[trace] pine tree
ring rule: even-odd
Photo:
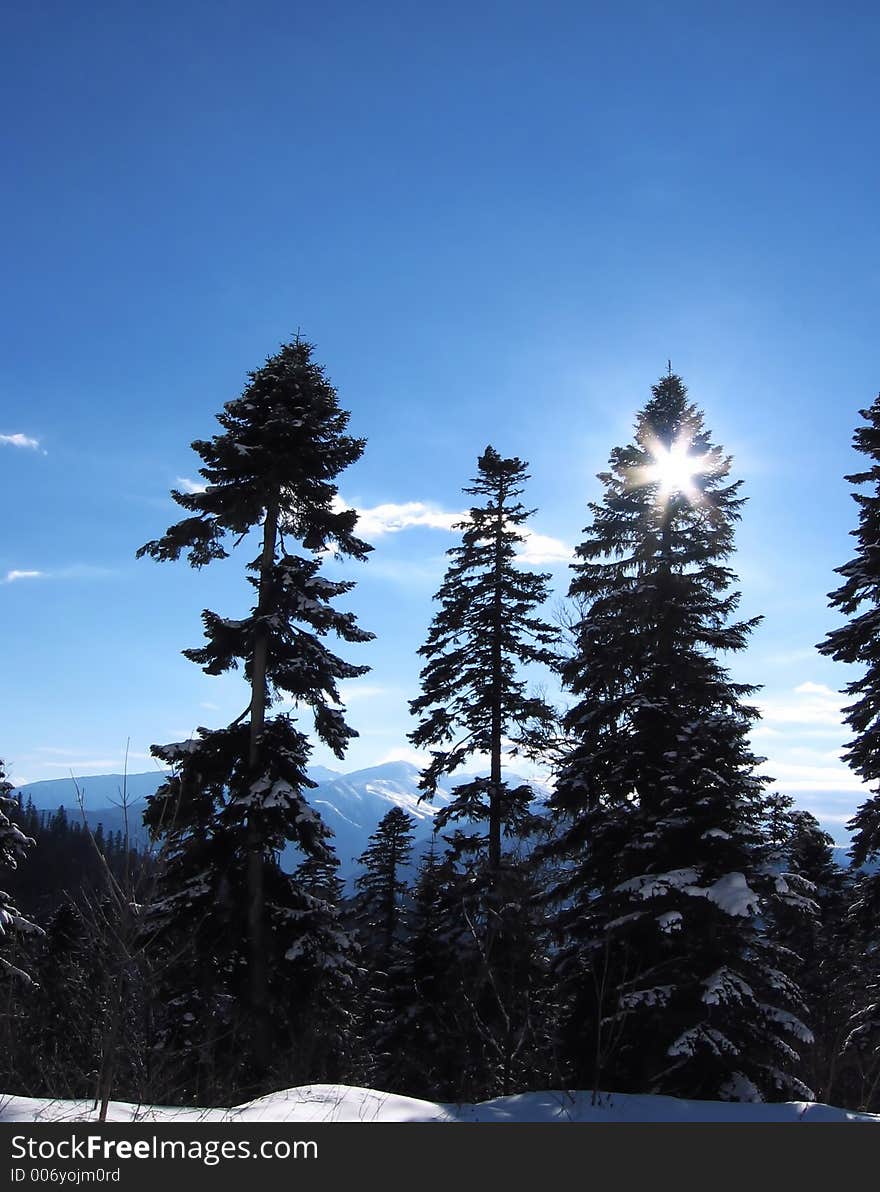
[[[838,924],[828,956],[828,966],[833,974],[834,1009],[843,1008],[845,1021],[842,1046],[836,1056],[835,1068],[840,1070],[835,1102],[863,1111],[876,1112],[880,1109],[880,950],[877,938],[877,875],[868,867],[856,871],[848,892],[850,897],[847,913]]]
[[[437,826],[463,820],[473,825],[486,824],[486,836],[472,837],[467,844],[485,854],[491,874],[501,869],[504,833],[517,838],[532,828],[530,805],[532,793],[528,787],[507,788],[503,782],[502,763],[505,744],[533,753],[545,745],[554,724],[554,711],[541,696],[529,695],[520,668],[533,664],[554,665],[557,634],[535,611],[547,600],[550,575],[532,572],[516,564],[516,549],[525,539],[521,529],[532,513],[517,500],[528,477],[524,461],[503,458],[489,445],[478,461],[478,475],[464,492],[484,499],[456,528],[462,531],[462,544],[446,552],[453,558],[436,598],[440,605],[419,654],[428,660],[421,673],[422,694],[410,703],[411,713],[422,718],[409,738],[417,748],[432,748],[432,761],[423,772],[419,786],[431,796],[441,775],[454,773],[473,754],[488,754],[490,774],[456,786],[451,803],[438,814]]]
[[[854,557],[836,571],[845,581],[829,595],[830,606],[849,619],[845,625],[829,633],[817,647],[820,652],[840,662],[858,665],[863,673],[846,685],[845,694],[856,698],[844,711],[844,719],[855,735],[848,745],[845,760],[868,786],[880,782],[880,728],[877,723],[880,706],[880,504],[880,397],[879,393],[871,407],[859,411],[866,424],[856,429],[852,445],[871,461],[870,469],[846,476],[847,482],[856,486],[870,486],[867,492],[857,491],[852,494],[859,511],[859,526],[851,532],[859,545]],[[876,791],[859,809],[849,826],[854,832],[852,855],[854,863],[859,865],[880,855],[880,795]]]
[[[403,875],[410,861],[415,820],[400,807],[393,807],[383,818],[369,839],[367,848],[357,860],[364,871],[354,882],[358,893],[357,922],[362,946],[376,969],[386,969],[394,944],[399,939],[403,903],[408,887]]]
[[[244,392],[217,415],[221,433],[192,445],[203,461],[204,491],[171,495],[190,515],[138,550],[158,560],[174,560],[185,552],[195,568],[226,557],[229,537],[237,544],[259,530],[259,554],[247,567],[257,599],[246,618],[229,620],[207,609],[203,614],[206,645],[183,653],[213,676],[241,666],[250,688],[249,706],[228,729],[199,729],[196,740],[154,747],[153,753],[176,770],[150,801],[146,823],[166,841],[167,869],[151,921],[172,956],[197,921],[204,931],[178,994],[201,1013],[217,1015],[219,1036],[247,1034],[255,1081],[263,1080],[271,1065],[271,1032],[304,1016],[301,998],[314,996],[313,979],[297,982],[303,956],[338,980],[346,971],[346,944],[334,931],[322,937],[333,950],[319,961],[304,934],[314,922],[314,899],[277,862],[282,849],[292,842],[306,859],[331,862],[331,834],[305,795],[314,785],[305,772],[312,745],[290,713],[267,718],[267,711],[280,696],[312,711],[316,736],[340,758],[355,732],[345,721],[337,683],[367,672],[335,655],[322,640],[331,633],[347,642],[362,643],[374,636],[358,627],[353,614],[337,611],[332,602],[355,585],[320,574],[325,553],[362,560],[371,548],[355,535],[356,511],[340,507],[335,477],[363,454],[364,441],[345,434],[349,418],[312,354],[312,345],[298,339],[284,346],[250,377]],[[230,1008],[245,1003],[245,1020],[229,1023]],[[307,1054],[312,1044],[300,1037],[294,1049]],[[293,989],[301,999],[295,1006],[287,995]]]
[[[532,892],[523,870],[522,844],[542,823],[532,809],[533,791],[529,785],[504,782],[504,750],[534,756],[547,748],[555,730],[555,712],[540,695],[527,693],[527,667],[555,667],[558,632],[541,618],[539,610],[548,597],[550,575],[530,571],[517,563],[517,547],[525,541],[524,525],[532,514],[519,500],[528,477],[527,464],[517,458],[504,459],[489,445],[478,460],[478,474],[464,492],[480,500],[456,528],[462,531],[461,544],[447,552],[452,560],[436,599],[440,605],[419,655],[428,660],[421,673],[422,694],[409,705],[420,724],[408,737],[417,748],[431,748],[432,759],[421,775],[420,788],[432,796],[442,775],[455,773],[473,755],[489,756],[489,776],[469,778],[453,788],[451,801],[435,815],[436,830],[454,826],[447,839],[457,880],[447,888],[448,934],[456,940],[463,1012],[457,1017],[465,1032],[459,1044],[469,1058],[457,1096],[510,1092],[514,1081],[514,1052],[524,1055],[538,956],[532,916],[527,908]]]
[[[457,1099],[468,1084],[472,1055],[466,1043],[471,1020],[464,997],[467,976],[462,973],[461,922],[451,910],[459,884],[451,850],[439,856],[436,837],[432,837],[431,845],[419,864],[400,950],[394,954],[388,973],[387,1006],[368,1041],[372,1051],[371,1076],[377,1087],[401,1091],[416,1098]]]
[[[859,510],[859,524],[852,533],[859,545],[853,558],[837,570],[845,582],[829,595],[830,606],[849,618],[845,625],[829,633],[817,649],[838,661],[860,666],[861,674],[846,686],[845,693],[856,698],[844,711],[845,720],[854,733],[844,758],[870,788],[880,779],[880,737],[876,725],[880,678],[880,640],[876,632],[880,602],[877,593],[880,559],[877,543],[880,526],[880,394],[870,408],[859,411],[865,424],[855,430],[852,445],[872,462],[869,469],[846,476],[846,480],[857,487],[868,486],[867,490],[852,493]],[[874,924],[880,904],[880,880],[875,873],[863,872],[856,883],[851,915],[861,947],[861,999],[848,1040],[847,1052],[864,1071],[863,1086],[870,1087],[875,1081],[876,1055],[880,1053],[880,1008],[877,955],[880,945]],[[880,795],[874,789],[847,826],[853,831],[851,855],[855,867],[875,861],[880,853]]]
[[[16,870],[35,841],[24,833],[14,821],[13,816],[16,810],[21,811],[20,804],[11,797],[12,784],[7,781],[2,761],[0,761],[0,870]],[[14,950],[16,939],[22,935],[42,934],[41,929],[20,913],[9,894],[0,888],[0,946],[7,955],[0,954],[0,974],[15,977],[30,984],[31,978],[9,955]]]
[[[797,956],[794,976],[802,992],[807,1009],[807,1019],[814,1036],[813,1042],[805,1051],[807,1081],[820,1101],[836,1104],[837,1088],[846,1089],[849,1079],[850,1058],[842,1055],[856,1007],[855,991],[861,989],[863,978],[854,945],[857,934],[850,912],[853,899],[853,875],[836,864],[832,837],[822,830],[817,820],[808,811],[796,810],[792,812],[790,836],[787,845],[788,869],[806,880],[816,911],[814,915],[792,914],[788,915],[788,932],[783,941]]]
[[[749,1099],[809,1093],[790,1072],[797,1058],[790,1042],[810,1037],[797,1015],[801,1002],[778,948],[761,926],[769,903],[788,896],[769,867],[763,835],[764,785],[747,739],[756,711],[744,702],[756,688],[732,680],[716,655],[742,649],[758,619],[736,621],[735,576],[727,565],[743,500],[729,479],[730,459],[716,446],[678,376],[668,372],[637,419],[633,442],[612,452],[609,471],[600,474],[605,496],[589,506],[594,518],[578,551],[569,595],[577,602],[576,649],[563,668],[563,681],[576,700],[564,719],[570,742],[550,804],[559,838],[552,851],[567,864],[556,893],[561,947],[555,962],[565,1008],[561,1034],[575,1080],[626,1090],[708,1098]]]
[[[396,1016],[409,1000],[405,995],[400,999],[396,986],[407,979],[402,973],[406,927],[407,898],[410,892],[405,876],[412,852],[415,820],[401,808],[393,807],[381,820],[358,861],[363,870],[356,880],[351,914],[361,951],[362,981],[359,999],[359,1034],[364,1061],[364,1082],[382,1088],[395,1088],[397,1058],[387,1040],[396,1033]]]
[[[843,690],[853,700],[844,710],[844,720],[854,734],[843,757],[871,792],[847,826],[853,833],[850,853],[854,867],[876,862],[880,855],[880,703],[880,483],[880,393],[869,408],[858,411],[863,422],[853,434],[853,447],[869,460],[869,467],[844,478],[858,489],[851,494],[858,508],[858,525],[851,533],[858,545],[853,558],[836,570],[844,582],[829,594],[830,607],[848,619],[844,625],[828,633],[817,649],[837,661],[857,666],[860,672]],[[863,873],[857,884],[853,909],[863,941],[862,961],[867,985],[874,995],[865,998],[850,1040],[850,1049],[859,1049],[865,1069],[879,1074],[868,1082],[880,1087],[880,933],[876,927],[880,903],[880,873],[872,863],[873,872]]]

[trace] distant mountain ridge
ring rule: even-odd
[[[349,883],[357,873],[356,858],[367,848],[368,839],[384,815],[395,805],[409,813],[415,821],[414,840],[416,858],[427,846],[432,836],[434,817],[438,809],[448,804],[452,789],[468,776],[444,777],[433,801],[421,800],[418,785],[419,770],[406,761],[394,761],[348,773],[339,772],[320,766],[313,766],[309,774],[318,785],[307,795],[334,834],[334,845],[340,861],[340,876]],[[124,782],[129,802],[129,832],[143,844],[147,837],[141,823],[144,800],[156,790],[168,772],[157,770],[125,776],[118,774],[93,775],[75,779],[84,801],[87,822],[93,829],[100,823],[106,833],[124,829],[124,815],[120,805]],[[54,812],[62,805],[71,817],[81,815],[73,779],[67,778],[33,782],[16,789],[25,801],[30,797],[38,811]],[[837,844],[834,850],[836,862],[844,868],[849,866],[848,845]],[[543,801],[549,793],[545,786],[532,782],[538,801]],[[295,850],[290,849],[285,856],[289,864],[295,863]],[[513,784],[527,781],[515,775],[506,775]],[[865,867],[872,871],[880,866],[872,864]]]
[[[350,882],[357,870],[356,859],[364,851],[381,818],[393,807],[400,807],[414,818],[414,853],[417,857],[430,842],[436,810],[449,804],[452,788],[468,778],[464,775],[443,779],[433,800],[422,800],[418,785],[419,769],[406,761],[393,761],[346,774],[315,765],[309,775],[318,785],[307,795],[334,834],[334,845],[340,861],[340,877]],[[85,776],[77,779],[52,779],[28,784],[15,789],[26,803],[30,797],[38,811],[54,812],[61,806],[72,816],[81,814],[76,791],[80,789],[87,821],[93,829],[100,822],[105,832],[121,830],[124,819],[121,803],[123,785],[128,799],[129,832],[142,842],[146,839],[141,819],[145,798],[152,795],[168,774],[159,770],[140,774],[116,774]],[[547,797],[547,788],[531,782],[539,801]],[[519,785],[527,780],[515,775],[507,775],[507,781]],[[284,856],[290,865],[295,862],[295,850],[291,848]]]
[[[15,794],[20,793],[25,801],[30,797],[38,811],[54,811],[63,806],[67,811],[79,810],[77,787],[82,796],[84,808],[89,812],[115,807],[121,802],[123,787],[130,803],[142,801],[154,792],[165,778],[167,771],[158,770],[135,774],[107,774],[69,777],[37,781],[15,788]]]

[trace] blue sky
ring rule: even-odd
[[[297,327],[314,343],[368,451],[341,480],[343,497],[364,510],[376,549],[368,564],[346,568],[360,583],[350,603],[379,638],[357,656],[375,668],[350,694],[351,719],[361,731],[345,768],[405,755],[406,701],[417,693],[417,660],[452,535],[446,528],[484,445],[530,460],[529,500],[558,598],[566,588],[565,548],[577,541],[611,446],[628,439],[634,415],[670,357],[746,485],[737,561],[747,613],[766,616],[735,674],[764,685],[765,720],[755,740],[781,786],[837,830],[861,798],[858,785],[842,764],[838,689],[849,676],[812,649],[834,621],[825,598],[849,552],[855,509],[842,476],[858,462],[849,445],[858,412],[877,393],[880,265],[876,80],[880,19],[875,4],[493,3],[446,5],[236,2],[7,5],[1,19],[8,186],[0,197],[5,235],[0,364],[0,602],[5,620],[1,750],[16,782],[118,769],[129,737],[132,769],[150,769],[149,745],[224,722],[244,707],[237,680],[206,678],[178,652],[199,643],[202,607],[233,616],[247,605],[240,559],[202,571],[134,559],[134,550],[177,518],[168,489],[197,472],[190,441],[214,433],[214,414]],[[425,524],[390,530],[412,504]]]

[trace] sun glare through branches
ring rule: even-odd
[[[667,500],[678,492],[695,504],[701,497],[701,490],[695,483],[695,477],[705,473],[711,464],[707,455],[696,456],[689,453],[689,435],[680,435],[668,446],[656,439],[648,445],[653,461],[642,470],[641,483],[657,485],[658,500]]]

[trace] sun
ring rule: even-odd
[[[644,473],[646,482],[650,484],[656,484],[658,498],[667,499],[678,492],[692,501],[699,499],[700,493],[693,480],[696,476],[705,472],[707,465],[705,456],[699,457],[689,454],[689,436],[680,436],[669,446],[657,441],[651,444],[650,449],[653,462],[647,466]]]

